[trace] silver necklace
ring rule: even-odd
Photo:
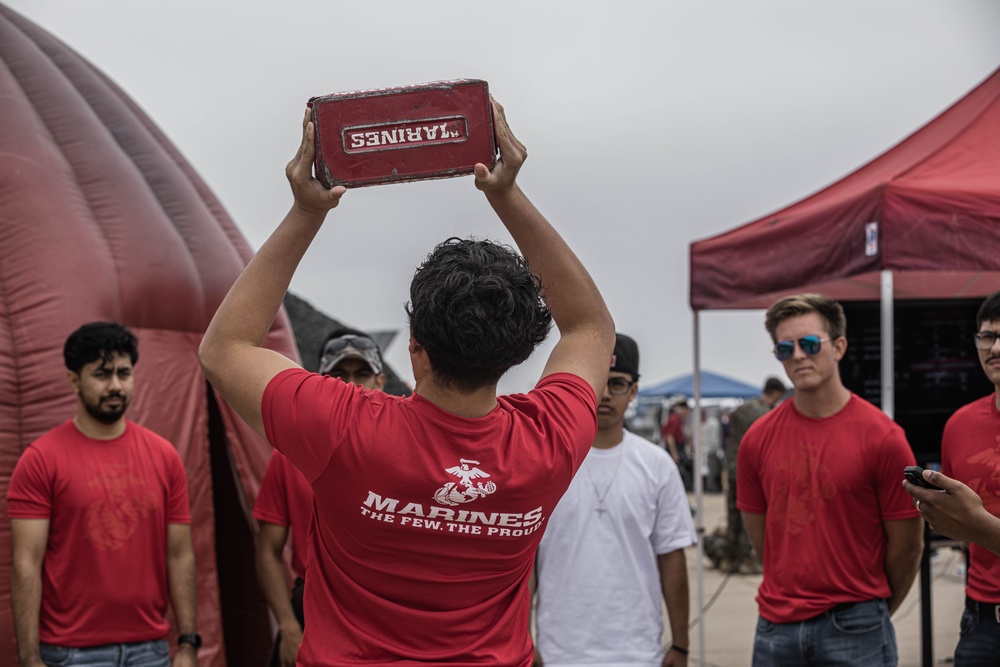
[[[605,501],[613,485],[619,470],[622,457],[622,450],[624,443],[618,445],[619,450],[617,456],[614,471],[609,481],[601,493],[594,479],[589,466],[586,469],[588,479],[594,491],[598,501],[598,506],[596,511],[600,517],[609,512],[605,505]]]

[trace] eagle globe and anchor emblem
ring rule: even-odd
[[[460,458],[460,464],[446,469],[445,472],[459,478],[459,482],[449,482],[435,492],[433,496],[434,500],[441,505],[454,506],[470,502],[484,496],[494,493],[497,489],[496,483],[489,481],[485,483],[475,480],[488,479],[490,475],[478,468],[479,461]]]

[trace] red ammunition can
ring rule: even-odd
[[[337,93],[310,99],[315,129],[315,174],[326,187],[340,186],[355,187],[407,181],[453,177],[472,173],[477,162],[491,168],[496,165],[497,151],[487,81],[463,79],[402,87]]]

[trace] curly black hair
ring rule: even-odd
[[[137,337],[128,329],[121,324],[110,322],[93,322],[81,326],[68,337],[64,346],[64,360],[67,369],[78,374],[86,364],[99,360],[109,363],[115,354],[128,355],[133,365],[138,361]]]
[[[523,362],[546,337],[551,327],[552,317],[542,298],[540,281],[531,271],[525,259],[511,247],[487,240],[461,239],[453,237],[437,245],[415,272],[410,289],[410,301],[406,307],[412,338],[425,349],[436,377],[443,385],[470,392],[496,383],[508,369]]]

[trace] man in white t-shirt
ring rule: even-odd
[[[637,392],[639,352],[635,340],[618,333],[607,384],[598,407],[598,432],[589,454],[550,519],[537,553],[537,639],[534,665],[550,667],[576,665],[681,666],[687,665],[689,604],[687,570],[684,548],[696,542],[690,509],[678,468],[666,450],[624,429],[624,413]],[[672,643],[664,648],[663,603],[665,599]]]

